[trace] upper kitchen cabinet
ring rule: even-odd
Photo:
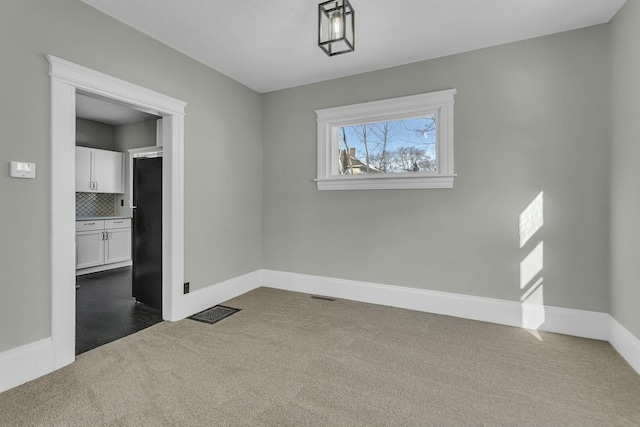
[[[83,147],[76,147],[76,192],[111,193],[124,193],[124,154],[106,150],[94,149]]]

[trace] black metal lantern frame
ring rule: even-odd
[[[328,56],[332,56],[354,51],[355,47],[355,12],[352,6],[348,0],[330,0],[319,4],[318,19],[318,45]]]

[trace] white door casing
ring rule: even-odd
[[[47,54],[51,84],[51,338],[53,345],[53,368],[57,369],[75,361],[75,150],[76,91],[102,96],[131,106],[139,110],[162,117],[163,150],[165,159],[163,166],[163,320],[178,320],[180,315],[178,304],[181,297],[184,267],[184,197],[183,193],[184,173],[183,157],[184,143],[184,102],[107,75]]]

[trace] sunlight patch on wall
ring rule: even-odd
[[[522,248],[536,233],[544,224],[543,205],[544,193],[542,190],[529,205],[520,215],[519,223],[520,239],[520,248]]]
[[[522,296],[520,300],[524,303],[537,303],[542,304],[543,300],[541,299],[542,293],[536,294],[537,289],[542,288],[543,280],[541,276]]]
[[[525,289],[538,274],[542,272],[544,265],[544,257],[543,242],[541,241],[527,256],[520,264],[520,289]]]
[[[526,255],[520,264],[520,288],[523,292],[521,298],[522,327],[531,330],[537,330],[545,321],[544,294],[543,278],[542,274],[544,267],[544,243],[541,239]],[[520,248],[531,247],[534,243],[527,245],[541,229],[544,223],[544,192],[541,191],[520,215],[519,228]],[[535,332],[534,336],[541,341],[541,336]]]

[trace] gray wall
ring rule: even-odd
[[[141,148],[146,147],[155,146],[157,141],[156,137],[157,131],[157,119],[152,119],[123,125],[115,126],[115,133],[114,137],[116,150],[121,152],[125,152],[130,149]]]
[[[132,210],[129,206],[130,193],[129,182],[130,178],[129,167],[129,159],[128,150],[131,149],[155,146],[157,141],[157,119],[153,119],[117,126],[115,128],[115,141],[116,151],[125,153],[125,194],[122,196],[118,196],[116,205],[117,215],[124,216],[132,216]],[[121,207],[121,201],[125,203]]]
[[[637,141],[640,105],[640,58],[633,42],[638,39],[639,5],[629,1],[614,23],[287,90],[261,95],[76,0],[5,0],[0,3],[0,50],[5,58],[0,76],[7,84],[0,86],[0,152],[5,172],[0,175],[0,192],[7,201],[0,210],[0,352],[50,336],[50,124],[48,63],[43,55],[51,54],[186,101],[185,136],[185,278],[194,290],[261,268],[305,273],[520,301],[523,291],[519,284],[520,263],[539,242],[544,241],[544,304],[609,312],[609,279],[611,278],[611,313],[638,337],[640,326],[634,301],[639,299],[640,250],[637,246],[640,203]],[[428,190],[319,192],[313,182],[316,172],[315,109],[439,90],[456,87],[455,146],[457,179],[452,190]],[[542,190],[545,198],[545,225],[523,249],[519,247],[518,216]],[[33,161],[39,166],[35,181],[8,178],[9,160]]]
[[[640,338],[640,245],[640,229],[639,225],[640,211],[640,140],[640,52],[637,45],[640,40],[640,1],[628,1],[611,23],[612,81],[612,104],[611,117],[612,121],[611,216],[611,315],[637,337]]]
[[[185,275],[194,290],[261,268],[261,181],[262,174],[261,99],[259,94],[76,0],[41,1],[37,0],[2,0],[0,4],[0,51],[5,59],[0,72],[0,141],[0,157],[5,172],[0,175],[0,193],[7,202],[0,209],[0,352],[50,336],[50,90],[46,54],[51,54],[188,102],[185,120]],[[36,162],[38,175],[35,180],[10,179],[8,175],[9,160]]]
[[[519,265],[540,241],[544,242],[543,292],[545,305],[608,312],[609,247],[608,240],[609,124],[609,80],[608,27],[598,26],[584,29],[266,94],[263,98],[264,153],[263,268],[518,301],[526,290],[520,290]],[[458,175],[453,189],[406,190],[318,191],[313,180],[316,176],[316,117],[313,110],[451,88],[459,90],[455,100],[455,168]],[[519,215],[542,190],[544,194],[544,226],[524,248],[519,248]]]
[[[116,149],[116,141],[115,136],[116,128],[110,125],[86,119],[76,118],[76,145],[78,146],[115,151]]]

